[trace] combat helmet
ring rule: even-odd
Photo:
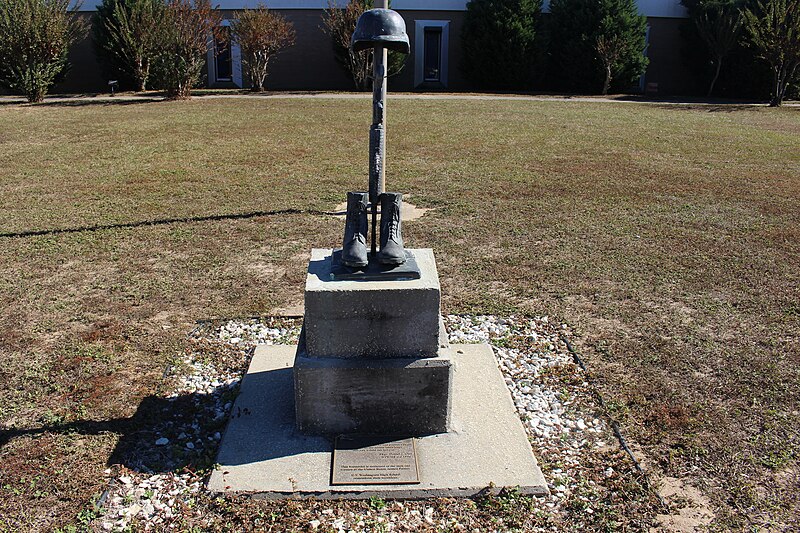
[[[365,11],[358,19],[351,41],[351,48],[356,51],[372,48],[379,44],[390,50],[397,51],[406,54],[410,54],[410,45],[405,23],[400,14],[393,10],[377,8]]]

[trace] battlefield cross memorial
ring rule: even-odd
[[[313,248],[306,277],[303,329],[297,346],[258,346],[243,381],[208,486],[212,492],[251,494],[263,497],[370,498],[416,498],[446,496],[472,496],[488,488],[518,487],[525,494],[547,494],[547,487],[490,347],[485,344],[449,345],[441,315],[441,292],[433,248],[405,248],[401,225],[402,193],[386,191],[387,87],[387,51],[411,52],[403,17],[376,1],[377,8],[362,13],[352,39],[353,51],[373,49],[373,122],[369,130],[368,191],[347,191],[347,210],[341,248]]]

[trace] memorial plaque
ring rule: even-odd
[[[338,436],[335,441],[332,464],[332,485],[409,484],[419,484],[419,479],[415,446],[413,438],[401,439],[390,437],[368,436]]]

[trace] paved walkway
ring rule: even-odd
[[[492,94],[458,93],[390,93],[390,99],[399,100],[474,100],[482,101],[503,100],[562,102],[618,103],[653,105],[700,106],[766,106],[766,102],[754,101],[692,98],[667,98],[659,99],[640,96],[624,95],[604,97],[584,96]],[[359,93],[351,92],[272,92],[259,94],[253,93],[207,93],[201,92],[193,97],[199,99],[346,99],[370,99],[372,94],[368,92]],[[164,101],[164,97],[156,93],[146,94],[123,93],[112,97],[106,94],[90,95],[56,95],[47,97],[43,103],[35,105],[82,105]],[[0,96],[0,106],[5,105],[26,104],[25,99],[20,97]],[[800,102],[794,101],[783,103],[788,107],[800,107]]]

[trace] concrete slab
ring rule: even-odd
[[[332,249],[313,249],[306,279],[304,328],[306,351],[310,357],[368,358],[411,357],[435,357],[440,343],[440,287],[433,251],[429,249],[408,249],[415,257],[422,276],[418,279],[385,281],[331,280]]]
[[[486,489],[497,491],[504,487],[518,487],[525,494],[544,495],[548,490],[489,345],[451,345],[455,366],[451,432],[418,438],[416,442],[421,483],[414,485],[362,485],[342,487],[330,485],[332,440],[322,437],[304,436],[295,428],[292,366],[295,356],[296,346],[258,346],[233,409],[233,414],[222,441],[217,461],[221,465],[211,475],[207,488],[213,492],[243,493],[266,498],[304,497],[329,498],[368,498],[372,496],[407,499],[449,496],[473,496]]]

